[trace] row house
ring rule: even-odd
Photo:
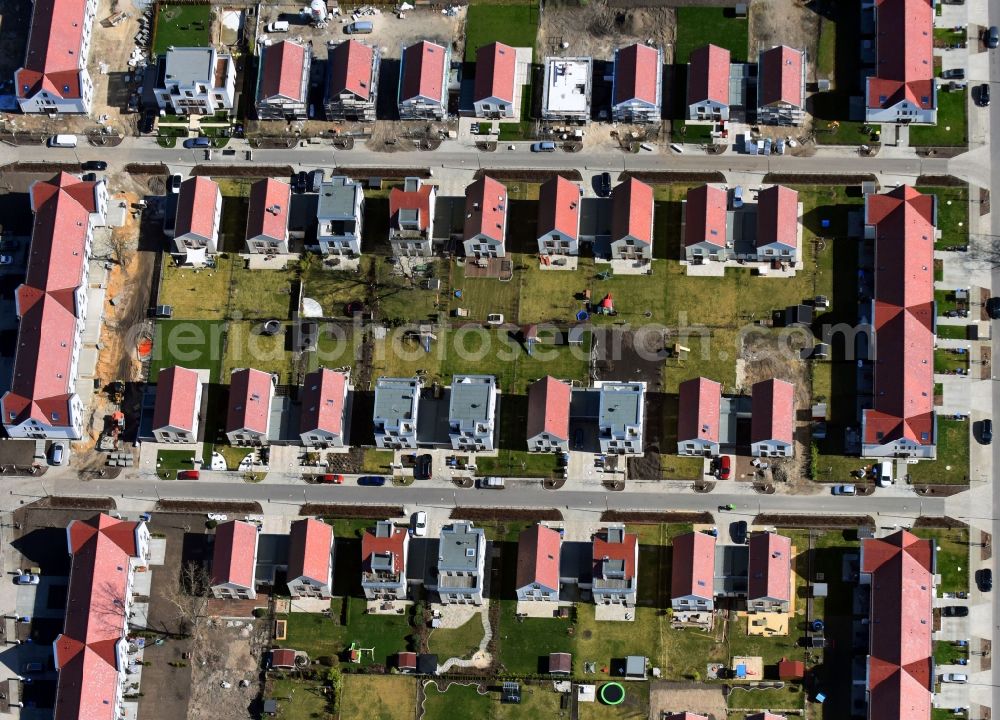
[[[865,80],[865,121],[871,123],[914,123],[937,124],[937,87],[933,56],[935,5],[934,0],[874,0],[874,14],[876,41],[876,59],[875,72]]]
[[[528,390],[528,415],[526,419],[527,447],[530,452],[565,452],[569,450],[569,435],[572,388],[569,383],[548,376],[533,383]]]
[[[291,188],[289,184],[274,179],[268,178],[256,182],[251,186],[245,240],[246,250],[251,253],[276,254],[287,254],[289,250],[289,213],[291,201]]]
[[[304,379],[299,428],[301,441],[305,447],[345,447],[347,443],[347,429],[348,393],[350,389],[348,376],[344,373],[328,369],[319,369],[306,375]]]
[[[185,261],[192,264],[204,264],[207,255],[213,255],[218,252],[222,205],[222,195],[218,184],[207,177],[195,176],[181,183],[177,201],[175,220],[172,230],[164,230],[168,236],[172,233],[175,253],[185,256]]]
[[[328,72],[325,99],[326,116],[329,121],[371,122],[376,120],[377,86],[380,64],[380,50],[352,39],[330,46],[328,53]]]
[[[271,425],[271,404],[275,395],[276,376],[266,372],[250,368],[232,370],[230,381],[228,406],[225,430],[229,443],[234,446],[249,446],[264,445],[268,444]]]
[[[495,42],[481,47],[477,50],[473,102],[475,117],[494,119],[515,118],[515,96],[516,52],[514,48],[499,42]]]
[[[256,524],[242,521],[228,521],[217,526],[214,539],[210,592],[217,599],[257,599],[255,577],[258,549],[259,529]]]
[[[366,530],[362,538],[361,550],[362,556],[362,572],[361,583],[365,596],[369,600],[405,600],[407,596],[407,576],[406,572],[410,534],[406,528],[396,526],[389,520],[377,522],[375,528]]]
[[[159,72],[154,92],[160,110],[164,110],[179,115],[191,114],[202,115],[212,115],[221,111],[230,112],[234,109],[236,68],[232,57],[212,47],[177,47],[169,49],[159,65]]]
[[[419,178],[409,177],[404,180],[404,188],[394,188],[390,191],[389,202],[390,223],[389,240],[395,256],[431,256],[433,251],[432,231],[433,231],[437,189],[435,185],[426,184]]]
[[[494,437],[496,426],[496,412],[499,393],[495,377],[484,375],[454,375],[451,387],[448,416],[450,441],[454,450],[467,452],[490,451],[494,450]]]
[[[262,120],[283,120],[287,121],[304,120],[308,118],[308,99],[310,70],[312,57],[310,47],[297,42],[285,40],[264,48],[258,75],[256,97],[257,117]]]
[[[202,385],[198,371],[177,366],[161,369],[157,377],[152,432],[156,442],[193,444],[198,442],[199,423],[202,394]]]
[[[397,104],[400,120],[442,120],[447,116],[448,102],[448,89],[447,82],[450,65],[450,49],[425,40],[403,49],[400,67],[399,88]]]
[[[636,44],[623,48],[616,49],[612,85],[612,102],[611,113],[613,121],[627,123],[656,123],[660,121],[662,112],[663,57],[661,49],[645,45]]]
[[[729,50],[713,45],[706,45],[698,48],[691,52],[688,65],[687,104],[687,119],[691,121],[719,122],[728,120],[730,116],[730,68],[731,56]]]
[[[600,392],[598,423],[599,437],[601,452],[605,454],[638,455],[643,453],[644,406],[646,386],[646,382],[624,382],[603,381],[595,383]]]
[[[94,22],[98,6],[97,0],[36,0],[33,5],[24,63],[14,74],[15,95],[22,113],[65,113],[86,114],[91,111],[94,89],[88,66]]]
[[[484,176],[466,188],[465,215],[463,230],[463,242],[466,258],[505,257],[505,240],[508,210],[508,192],[504,184],[487,176]]]
[[[337,256],[357,256],[361,254],[361,242],[363,226],[364,194],[361,184],[343,176],[335,176],[321,185],[317,207],[317,243],[322,254]]]
[[[376,383],[373,416],[375,442],[377,447],[383,449],[415,449],[417,445],[417,420],[421,386],[420,380],[416,378],[397,378],[379,377]]]
[[[290,526],[287,571],[287,585],[289,594],[292,598],[315,597],[327,599],[332,597],[333,587],[334,555],[334,536],[332,527],[326,523],[312,518],[293,521]]]

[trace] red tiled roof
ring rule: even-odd
[[[765,106],[780,103],[785,103],[797,107],[803,107],[802,87],[803,71],[803,52],[786,46],[781,45],[762,52],[759,58],[760,71],[758,79],[761,88],[760,103]]]
[[[328,369],[320,369],[304,376],[300,430],[301,434],[317,430],[335,434],[343,433],[343,419],[345,407],[345,393],[347,386],[347,378],[346,374]]]
[[[795,416],[795,405],[794,400],[795,388],[793,384],[779,379],[773,379],[754,383],[752,390],[751,443],[775,440],[791,444],[794,440]]]
[[[408,192],[398,188],[393,188],[390,192],[389,201],[390,223],[391,228],[398,229],[398,211],[404,209],[415,209],[419,211],[419,226],[421,231],[428,230],[430,222],[430,209],[433,186],[426,184],[422,184],[416,191]]]
[[[631,177],[614,188],[611,195],[612,203],[612,242],[631,236],[642,243],[652,244],[654,206],[653,187]]]
[[[251,186],[246,234],[247,243],[255,238],[262,237],[283,243],[287,238],[288,215],[291,198],[291,187],[286,183],[270,178],[258,181]]]
[[[216,204],[219,194],[219,185],[207,177],[197,176],[184,181],[181,185],[177,203],[177,211],[175,225],[175,234],[178,238],[189,233],[208,238],[214,238],[214,228]]]
[[[533,383],[528,390],[527,438],[532,438],[543,432],[564,440],[569,441],[569,414],[572,391],[571,385],[548,376]]]
[[[295,660],[296,653],[294,649],[282,648],[275,648],[270,651],[270,666],[273,668],[293,668]]]
[[[510,103],[514,100],[515,71],[516,67],[516,52],[514,48],[499,42],[495,42],[478,48],[476,57],[475,80],[473,102],[494,98]]]
[[[87,58],[81,56],[87,7],[87,0],[36,0],[34,4],[24,65],[16,74],[15,83],[18,97],[29,98],[42,90],[61,98],[81,98],[79,67],[86,65]]]
[[[659,77],[663,70],[660,64],[659,51],[655,48],[638,44],[616,50],[614,72],[614,97],[611,104],[616,105],[633,99],[644,101],[652,105],[657,105],[657,89]]]
[[[304,577],[325,585],[329,579],[329,575],[333,536],[332,526],[318,520],[308,518],[292,522],[289,537],[289,548],[287,574],[289,581]]]
[[[662,720],[709,720],[706,716],[688,712],[683,712],[681,713],[675,713],[665,716]]]
[[[406,651],[397,653],[396,658],[396,667],[400,669],[416,669],[417,665],[417,656],[415,652],[410,652]]]
[[[607,541],[606,530],[593,537],[593,552],[592,556],[595,568],[595,577],[600,571],[600,564],[605,559],[625,561],[625,580],[630,581],[636,577],[636,570],[635,563],[638,538],[636,534],[625,532],[622,543],[611,543]]]
[[[372,77],[372,70],[374,59],[374,48],[352,39],[342,42],[330,51],[328,56],[330,71],[328,90],[330,95],[338,95],[344,91],[349,91],[362,100],[370,100],[373,89],[372,84],[378,80]]]
[[[371,559],[373,555],[383,555],[387,553],[391,554],[393,565],[393,572],[398,573],[403,570],[405,561],[404,555],[405,540],[409,531],[405,528],[395,527],[389,537],[377,537],[373,528],[366,530],[362,540],[362,562],[364,571],[369,571],[371,567]]]
[[[126,604],[123,600],[127,592],[130,558],[139,556],[135,535],[137,523],[120,521],[103,514],[87,520],[73,520],[66,530],[72,559],[63,633],[55,640],[54,649],[58,675],[54,716],[56,720],[113,720],[118,674],[116,647],[124,635]]]
[[[748,600],[768,598],[784,601],[790,601],[791,542],[788,537],[769,532],[751,534],[749,541],[748,578]]]
[[[671,597],[678,598],[692,596],[711,600],[714,596],[714,570],[716,537],[700,532],[690,532],[674,538],[672,546]]]
[[[247,430],[258,433],[267,433],[270,408],[270,400],[274,385],[272,375],[256,369],[248,368],[233,371],[230,382],[228,410],[226,428],[227,433],[239,430]]]
[[[805,673],[805,663],[802,661],[791,661],[783,658],[777,665],[779,679],[786,680],[800,679],[804,677]]]
[[[263,70],[258,99],[267,99],[279,96],[296,101],[305,102],[308,85],[307,79],[303,83],[303,76],[308,50],[304,45],[285,40],[265,48],[263,60]]]
[[[559,570],[561,539],[559,532],[543,525],[535,525],[524,530],[519,534],[516,585],[518,589],[535,583],[559,591]]]
[[[705,242],[724,249],[726,241],[726,210],[727,200],[725,191],[716,187],[705,185],[689,189],[687,199],[684,223],[684,242],[686,247]]]
[[[689,59],[687,96],[689,105],[708,100],[729,105],[730,50],[713,45],[706,45],[691,52]]]
[[[746,720],[787,720],[785,716],[779,715],[765,711],[746,716]]]
[[[720,427],[721,384],[706,378],[701,377],[688,380],[679,385],[679,402],[677,438],[679,442],[697,439],[719,443]]]
[[[561,176],[555,176],[541,185],[539,192],[539,210],[537,232],[539,237],[553,231],[558,231],[569,238],[577,239],[579,230],[581,192],[577,184]]]
[[[61,173],[49,181],[34,183],[31,188],[31,203],[35,213],[25,284],[50,292],[60,290],[74,290],[80,285],[86,261],[86,242],[90,214],[96,211],[94,196],[96,183],[82,180],[67,173]],[[74,312],[74,308],[66,307]]]
[[[241,521],[229,521],[218,526],[215,535],[212,569],[212,585],[231,584],[247,588],[253,588],[255,573],[255,554],[258,530],[256,525]]]
[[[402,62],[402,72],[400,100],[404,101],[420,97],[433,101],[440,102],[443,94],[443,81],[445,69],[446,49],[439,45],[426,41],[422,41],[406,48],[403,53]]]
[[[797,246],[798,234],[798,192],[778,184],[759,191],[758,195],[756,247],[760,247],[772,243],[780,243],[793,248]]]
[[[934,11],[931,0],[876,0],[876,73],[868,79],[867,104],[869,108],[888,108],[905,99],[920,108],[929,109],[934,105],[933,29]]]
[[[503,246],[505,241],[508,194],[505,184],[484,175],[466,188],[465,215],[463,238],[467,240],[479,235],[491,238]]]
[[[200,382],[197,371],[178,366],[162,369],[158,375],[153,420],[153,430],[169,427],[182,429],[192,433],[194,429],[194,419],[198,410],[194,405]]]

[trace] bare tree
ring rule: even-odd
[[[129,265],[135,251],[131,240],[127,234],[118,232],[112,232],[108,241],[108,246],[110,258],[124,269]]]
[[[182,568],[171,587],[165,592],[164,597],[175,610],[174,616],[181,634],[189,634],[196,639],[200,621],[206,617],[211,594],[210,590],[212,582],[211,577],[204,565],[196,562],[187,562]]]

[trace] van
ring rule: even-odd
[[[71,148],[77,147],[77,138],[75,135],[67,134],[57,134],[49,139],[48,144],[50,147]]]
[[[554,142],[547,141],[533,143],[530,147],[531,152],[553,152],[556,150],[556,146]]]
[[[832,494],[840,496],[852,496],[856,495],[856,487],[852,484],[845,484],[843,485],[837,485],[832,488]]]
[[[278,21],[273,21],[266,26],[266,31],[270,33],[281,33],[289,31],[289,22],[284,20],[280,20]]]
[[[345,34],[369,34],[373,32],[373,23],[370,21],[358,21],[348,24],[345,28]]]
[[[876,482],[879,487],[889,487],[893,482],[893,465],[892,461],[883,461],[876,466]]]
[[[485,489],[504,489],[505,485],[505,481],[504,478],[491,476],[492,477],[485,477],[481,482],[481,487]]]

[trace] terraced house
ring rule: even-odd
[[[874,5],[866,4],[864,12],[874,12],[877,60],[875,73],[866,79],[865,94],[866,105],[865,118],[867,122],[908,123],[925,123],[932,124],[937,122],[937,83],[934,76],[933,47],[933,30],[935,11],[933,0],[875,0]]]
[[[93,83],[87,68],[94,22],[98,6],[97,0],[36,0],[33,7],[24,63],[15,73],[14,80],[17,101],[22,113],[90,113],[93,99]]]

